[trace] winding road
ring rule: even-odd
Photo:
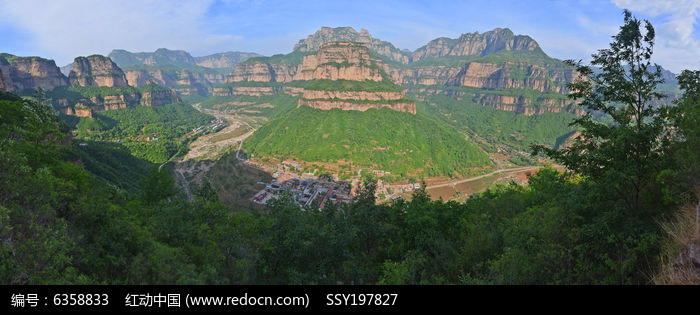
[[[490,173],[478,176],[460,180],[452,182],[441,184],[426,186],[426,190],[429,189],[439,188],[443,187],[454,186],[459,184],[473,181],[478,180],[482,178],[488,177],[499,173],[515,171],[535,170],[540,168],[536,166],[530,166],[528,167],[523,167],[504,169],[500,169]]]

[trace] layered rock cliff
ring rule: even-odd
[[[40,87],[47,91],[53,90],[57,87],[68,85],[68,80],[60,71],[54,61],[38,57],[21,57],[8,54],[0,54],[0,73],[5,90],[15,93],[19,93],[23,91],[36,89]]]
[[[195,94],[204,95],[211,94],[214,86],[225,83],[225,73],[230,72],[235,65],[252,57],[261,56],[254,53],[229,52],[200,57],[194,57],[186,51],[178,50],[170,50],[162,48],[150,53],[133,53],[123,50],[113,50],[108,56],[124,69],[129,85],[139,87],[152,82],[171,88],[179,95],[191,95]]]
[[[0,68],[0,91],[7,91],[5,85],[2,73],[2,71]]]
[[[99,55],[93,55],[86,57],[79,57],[75,58],[73,66],[69,76],[69,80],[71,84],[85,87],[90,86],[112,87],[127,86],[127,80],[123,71],[109,58]]]
[[[208,56],[196,57],[194,58],[197,65],[208,68],[216,69],[220,69],[233,68],[237,64],[251,58],[256,57],[262,56],[256,53],[234,52],[225,52],[223,53],[213,54]]]
[[[307,52],[311,52],[318,51],[323,44],[342,41],[345,42],[354,42],[366,44],[368,48],[380,55],[389,59],[389,60],[405,64],[409,63],[410,60],[408,55],[395,47],[391,43],[374,38],[370,34],[366,29],[362,29],[359,33],[350,27],[339,27],[337,28],[323,27],[305,39],[298,42],[294,47],[294,51]]]
[[[209,87],[220,84],[225,82],[224,75],[214,72],[206,72],[208,73],[197,72],[185,69],[180,69],[152,67],[143,67],[138,69],[131,69],[127,68],[125,72],[128,84],[132,86],[139,87],[148,84],[148,82],[154,82],[160,85],[173,88],[183,88],[190,87],[207,94]]]
[[[573,68],[558,60],[548,57],[534,40],[528,36],[514,34],[511,30],[498,28],[484,33],[466,33],[455,39],[439,38],[409,54],[397,50],[394,46],[371,37],[366,30],[359,32],[347,28],[323,28],[297,44],[291,54],[269,58],[256,58],[237,65],[231,75],[227,77],[227,82],[268,82],[287,83],[297,80],[310,80],[321,77],[333,80],[349,76],[353,80],[362,77],[378,80],[377,71],[370,65],[376,65],[396,84],[415,90],[426,86],[445,94],[452,94],[451,87],[461,87],[491,90],[489,95],[501,93],[502,98],[478,97],[475,102],[496,108],[529,114],[551,111],[573,111],[567,102],[560,101],[568,92],[566,85],[576,76]],[[351,63],[357,64],[356,59],[371,60],[368,66],[354,68],[342,65],[340,59],[332,56],[335,52],[320,49],[334,39],[339,39],[366,44],[369,56],[353,56]],[[519,102],[508,102],[512,89],[522,90],[525,97]],[[396,62],[383,62],[389,60]]]
[[[382,68],[383,64],[381,60],[372,57],[366,44],[351,42],[332,42],[321,45],[317,53],[304,56],[296,74],[293,80],[300,81],[309,81],[303,88],[301,98],[298,102],[298,106],[307,106],[326,110],[336,108],[344,110],[357,110],[364,111],[371,108],[387,107],[399,111],[405,111],[415,114],[415,104],[403,95],[400,88],[386,79],[387,75]]]
[[[482,56],[504,50],[507,51],[516,51],[520,50],[533,51],[540,50],[539,46],[530,36],[516,35],[508,28],[497,28],[479,35],[479,32],[462,34],[458,39],[451,39],[442,37],[431,41],[426,45],[421,47],[411,54],[411,61],[414,62],[429,58],[434,58],[446,56]]]
[[[381,61],[371,57],[368,49],[365,44],[346,42],[335,42],[322,45],[317,53],[304,56],[302,62],[293,80],[312,80],[317,79],[362,81],[363,80],[382,81],[382,70],[378,65]]]

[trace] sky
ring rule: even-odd
[[[462,33],[485,32],[501,26],[509,28],[515,33],[532,36],[549,56],[561,59],[582,59],[589,62],[591,53],[607,47],[623,22],[622,10],[627,7],[638,19],[648,19],[657,31],[653,61],[676,73],[684,69],[700,70],[700,0],[489,0],[457,1],[453,0],[407,1],[377,0],[328,1],[294,0],[278,1],[254,0],[0,0],[0,51],[22,56],[39,56],[55,60],[59,67],[71,63],[75,57],[96,54],[106,55],[113,49],[124,49],[134,52],[147,52],[162,48],[187,51],[196,57],[226,51],[254,52],[267,55],[292,52],[294,44],[324,26],[334,27],[349,26],[357,30],[367,29],[373,37],[390,42],[400,49],[414,50],[439,37],[457,38]]]

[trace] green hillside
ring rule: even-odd
[[[213,118],[196,110],[187,104],[169,104],[155,107],[139,106],[131,108],[94,112],[93,118],[85,117],[63,116],[67,123],[76,130],[74,135],[78,138],[86,140],[114,142],[120,142],[136,157],[155,163],[161,163],[166,161],[173,155],[187,150],[187,134],[197,127],[208,124]]]
[[[446,176],[465,175],[475,168],[486,166],[490,163],[487,155],[476,146],[466,141],[463,136],[451,130],[447,126],[421,115],[417,115],[385,109],[378,110],[372,109],[365,112],[333,110],[325,111],[302,106],[287,113],[263,126],[244,142],[244,150],[257,157],[292,158],[306,161],[331,162],[341,160],[351,160],[360,168],[374,168],[402,175]]]
[[[425,98],[427,105],[422,106],[426,114],[434,117],[473,137],[477,137],[483,140],[479,143],[487,150],[495,152],[498,147],[509,146],[518,150],[527,151],[530,144],[537,143],[555,146],[562,136],[570,135],[575,129],[569,125],[575,115],[567,112],[553,113],[546,113],[538,115],[528,116],[509,111],[505,111],[474,103],[471,99],[465,98],[459,101],[453,97],[441,95],[434,95]],[[517,163],[526,161],[520,161],[515,157],[520,154],[512,154],[513,162]]]

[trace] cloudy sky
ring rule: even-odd
[[[373,0],[332,1],[202,0],[0,0],[0,51],[23,56],[36,55],[56,60],[59,66],[71,63],[74,57],[95,54],[106,54],[116,48],[132,51],[152,51],[161,47],[186,50],[197,56],[226,51],[256,52],[266,55],[290,52],[297,41],[313,33],[322,26],[350,26],[358,30],[365,28],[376,38],[392,42],[397,48],[414,50],[437,37],[457,38],[462,33],[487,31],[497,27],[508,27],[516,33],[532,36],[550,56],[562,59],[590,59],[590,54],[607,46],[622,23],[622,8],[629,8],[639,19],[650,19],[656,30],[655,62],[675,72],[685,69],[700,69],[700,32],[698,22],[700,0],[563,0],[385,1]]]

